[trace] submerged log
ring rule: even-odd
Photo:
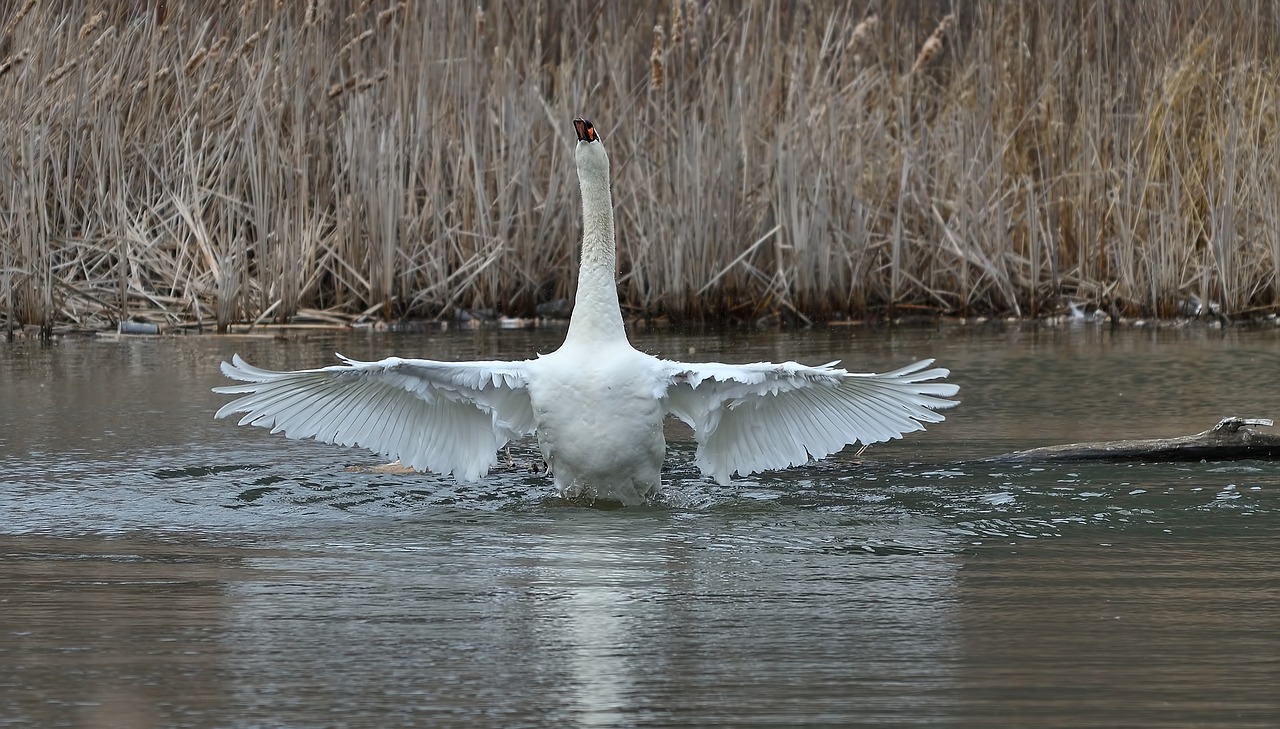
[[[1077,443],[1029,449],[983,459],[984,462],[1098,461],[1146,461],[1167,462],[1208,460],[1213,461],[1255,459],[1280,459],[1280,434],[1260,432],[1249,426],[1271,427],[1273,423],[1272,419],[1256,418],[1226,417],[1209,430],[1197,434],[1165,439],[1146,439]]]

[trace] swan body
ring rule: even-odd
[[[892,439],[944,419],[937,411],[954,406],[958,386],[940,381],[950,373],[927,359],[886,374],[852,374],[831,363],[813,368],[793,362],[744,364],[684,363],[660,359],[634,349],[627,340],[614,280],[615,242],[608,156],[592,124],[575,119],[578,141],[575,153],[583,202],[584,232],[578,286],[566,340],[557,351],[526,361],[447,362],[393,357],[371,363],[342,358],[342,365],[281,373],[253,367],[237,355],[222,364],[223,374],[242,383],[214,388],[217,393],[241,395],[218,410],[216,418],[243,411],[240,423],[268,427],[287,436],[369,448],[416,468],[476,481],[497,461],[497,452],[510,441],[534,433],[560,495],[640,504],[660,488],[665,445],[663,422],[670,414],[692,426],[697,445],[696,463],[703,473],[724,484],[731,476],[799,465],[834,453],[853,442],[872,443]]]

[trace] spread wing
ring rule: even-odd
[[[358,445],[399,460],[412,468],[454,475],[464,480],[477,480],[497,461],[497,451],[511,440],[534,431],[534,418],[527,389],[526,362],[454,362],[393,358],[365,363],[340,356],[344,364],[309,370],[278,372],[253,367],[236,354],[230,363],[223,362],[221,368],[225,376],[246,383],[213,388],[218,393],[243,395],[217,410],[217,419],[238,412],[246,413],[238,423],[267,427],[295,439],[309,438],[348,446]]]
[[[742,475],[803,464],[811,458],[823,458],[856,441],[866,444],[892,439],[944,419],[937,411],[959,404],[948,398],[958,393],[958,386],[939,381],[950,373],[945,368],[930,368],[934,360],[924,360],[886,374],[852,374],[831,364],[811,368],[794,362],[735,365],[662,361],[668,380],[667,411],[692,426],[698,447],[695,461],[701,470],[724,484],[734,471]]]

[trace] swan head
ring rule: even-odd
[[[573,123],[578,137],[575,155],[580,177],[585,180],[589,179],[597,184],[602,183],[607,186],[609,177],[609,159],[602,142],[595,128],[590,121],[583,119],[575,119]]]

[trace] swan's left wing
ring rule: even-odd
[[[452,474],[464,480],[477,480],[497,461],[497,451],[511,440],[534,431],[535,423],[527,387],[527,363],[494,361],[454,362],[393,358],[366,363],[341,357],[345,364],[307,370],[280,372],[253,367],[236,355],[230,363],[222,362],[223,375],[247,383],[214,388],[214,392],[243,395],[217,410],[217,419],[238,412],[247,413],[238,423],[262,426],[295,439],[308,438],[344,445],[359,445],[401,461],[412,468]]]
[[[865,444],[893,439],[945,418],[936,411],[954,406],[958,401],[946,399],[956,394],[959,386],[939,381],[950,373],[945,368],[930,368],[934,360],[924,360],[886,374],[852,374],[831,364],[813,368],[793,362],[737,365],[660,361],[667,382],[666,401],[668,411],[691,426],[698,444],[696,463],[702,471],[724,484],[734,472],[742,475],[797,465],[834,453],[857,440]]]

